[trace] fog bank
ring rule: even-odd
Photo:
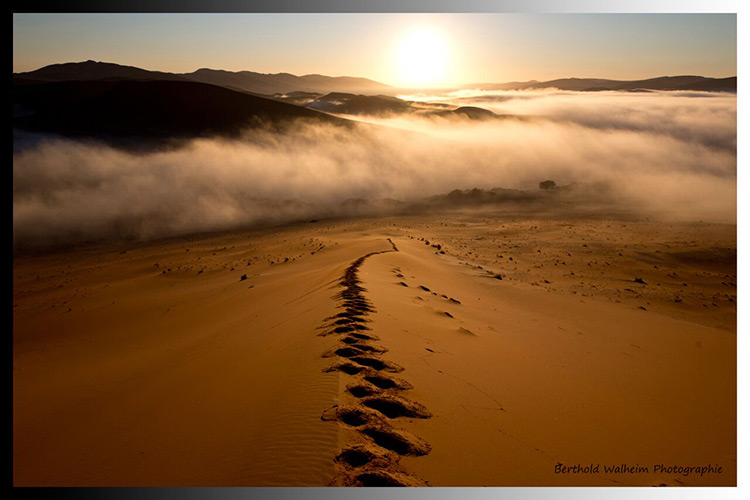
[[[650,215],[681,219],[734,221],[736,205],[736,98],[732,95],[670,92],[634,93],[509,92],[501,93],[465,93],[441,97],[443,102],[479,106],[510,117],[486,120],[428,118],[403,115],[385,119],[361,119],[370,123],[351,129],[327,125],[300,125],[283,134],[253,130],[239,140],[199,139],[175,150],[136,154],[102,145],[50,138],[14,154],[14,242],[16,246],[53,244],[111,237],[147,239],[196,232],[351,214],[351,199],[414,201],[458,189],[499,187],[536,190],[539,182],[550,178],[560,185],[575,182],[608,184],[613,191],[612,203]],[[385,201],[375,209],[386,212],[404,206]]]

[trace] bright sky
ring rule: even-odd
[[[398,86],[444,87],[472,83],[543,80],[576,76],[627,79],[686,74],[721,77],[737,75],[737,44],[736,15],[726,14],[463,14],[15,14],[13,36],[13,72],[29,71],[53,63],[96,60],[172,72],[191,72],[202,67],[234,71],[247,70],[265,73],[322,74],[333,76],[359,76]]]

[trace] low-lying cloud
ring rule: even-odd
[[[736,198],[736,97],[727,94],[651,93],[496,92],[443,96],[441,102],[481,106],[511,118],[479,120],[398,116],[387,119],[359,118],[370,123],[350,129],[337,126],[301,124],[282,134],[254,129],[238,140],[197,139],[177,149],[137,154],[99,144],[51,138],[14,154],[14,241],[16,246],[57,244],[82,240],[114,237],[143,239],[329,216],[350,215],[352,204],[342,204],[346,199],[394,199],[409,203],[456,189],[499,187],[536,190],[539,182],[551,178],[559,185],[571,183],[603,183],[610,186],[620,207],[669,218],[735,221]],[[383,211],[395,205],[381,202]]]

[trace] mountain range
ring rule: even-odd
[[[155,80],[190,81],[210,84],[250,93],[265,95],[270,95],[295,91],[320,92],[382,93],[391,90],[391,86],[363,78],[347,77],[333,77],[314,74],[310,75],[298,76],[287,73],[267,74],[245,71],[234,72],[204,68],[191,73],[169,73],[145,70],[135,67],[102,62],[86,61],[87,62],[54,64],[33,71],[13,74],[16,79],[51,82],[78,80]]]
[[[268,96],[298,92],[309,92],[321,94],[337,92],[372,95],[376,94],[391,95],[398,93],[400,89],[370,79],[344,76],[334,77],[315,74],[299,76],[287,73],[267,74],[248,71],[234,72],[214,69],[202,68],[190,73],[173,73],[154,71],[106,62],[87,61],[71,63],[53,64],[33,71],[14,74],[14,81],[39,81],[48,82],[78,80],[164,80],[201,82],[244,92]],[[713,78],[690,75],[677,76],[665,76],[640,80],[620,80],[593,78],[567,78],[544,81],[531,80],[526,82],[482,83],[463,85],[461,89],[500,90],[527,90],[551,88],[573,91],[590,91],[613,90],[631,91],[644,90],[737,91],[737,77]]]
[[[526,82],[491,83],[463,85],[462,89],[499,90],[528,90],[553,88],[570,91],[597,91],[612,90],[627,91],[650,90],[682,90],[705,91],[721,91],[736,92],[737,84],[737,76],[724,78],[711,78],[700,76],[664,76],[650,79],[632,81],[589,78],[566,78],[541,82],[534,80]]]

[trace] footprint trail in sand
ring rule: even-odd
[[[340,358],[325,371],[332,372],[337,371],[355,379],[345,389],[353,402],[332,407],[323,413],[321,420],[335,422],[354,431],[354,439],[345,445],[335,458],[338,472],[330,484],[348,486],[427,486],[426,482],[406,472],[399,464],[401,456],[421,456],[430,453],[430,445],[417,436],[393,426],[398,419],[431,418],[431,413],[421,404],[403,397],[401,393],[412,388],[411,383],[390,374],[403,372],[404,368],[384,358],[387,348],[374,343],[380,338],[371,332],[366,316],[375,312],[375,306],[363,295],[366,291],[358,277],[358,270],[367,258],[377,254],[399,251],[392,240],[387,238],[393,249],[366,254],[355,261],[347,268],[339,283],[344,289],[334,296],[343,311],[327,319],[322,335],[340,335],[340,344],[322,356]]]

